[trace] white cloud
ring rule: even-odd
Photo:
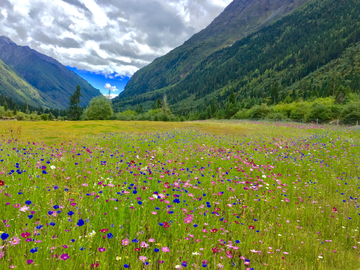
[[[104,89],[107,89],[111,91],[116,91],[119,90],[115,87],[117,86],[112,86],[108,83],[107,82],[104,86]]]
[[[55,58],[65,65],[107,74],[132,75],[140,68],[148,64],[156,58],[167,53],[172,49],[180,45],[194,34],[208,25],[232,0],[90,0],[0,0],[0,35],[5,35],[19,45],[28,46],[40,52]]]

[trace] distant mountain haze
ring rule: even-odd
[[[164,56],[157,59],[147,66],[135,73],[123,91],[115,101],[119,100],[169,86],[175,84],[190,73],[198,64],[215,51],[231,45],[236,41],[241,39],[254,31],[259,29],[275,21],[306,2],[308,0],[234,0],[209,26],[192,37],[181,46],[173,50]]]
[[[6,65],[11,67],[17,74],[20,77],[33,87],[32,92],[35,88],[38,93],[29,95],[25,93],[21,95],[10,94],[6,94],[6,87],[1,90],[4,95],[13,96],[15,100],[23,102],[24,98],[30,105],[36,103],[37,106],[44,106],[52,108],[66,109],[69,105],[69,97],[74,93],[77,85],[80,85],[82,94],[80,106],[86,106],[92,98],[101,95],[100,91],[91,86],[89,83],[54,59],[38,52],[26,46],[19,46],[6,37],[0,36],[0,58]]]

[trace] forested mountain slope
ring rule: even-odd
[[[65,109],[69,104],[69,97],[74,93],[77,85],[80,85],[82,89],[82,94],[81,105],[83,106],[89,103],[92,98],[101,95],[100,91],[91,86],[89,83],[54,59],[38,52],[26,46],[18,46],[7,37],[1,36],[0,39],[0,59],[7,65],[11,67],[26,81],[31,85],[38,90],[39,94],[44,101],[46,106],[54,108]]]
[[[196,34],[181,46],[173,50],[166,55],[155,60],[154,62],[135,73],[126,87],[124,92],[120,95],[119,99],[141,94],[175,84],[187,75],[203,60],[212,53],[222,48],[230,46],[236,41],[244,37],[255,30],[260,28],[280,18],[308,0],[234,0],[207,28]]]
[[[42,107],[46,105],[44,99],[40,95],[36,89],[29,84],[12,68],[8,66],[2,61],[0,59],[0,94],[6,96],[11,97],[17,102],[26,103],[32,106]]]
[[[346,50],[358,45],[360,38],[360,1],[352,0],[312,0],[288,15],[268,26],[238,41],[231,46],[215,52],[209,56],[193,69],[190,74],[174,85],[158,90],[118,101],[117,105],[119,109],[141,103],[150,104],[167,94],[167,100],[174,112],[186,114],[190,111],[200,111],[212,103],[225,105],[232,91],[234,91],[237,100],[252,98],[274,104],[290,95],[307,98],[315,88],[304,87],[304,78],[316,77],[315,72],[339,58],[343,57]],[[329,76],[317,86],[325,95],[333,92],[334,84],[334,78]],[[359,75],[354,70],[349,80],[354,81],[358,80]],[[359,85],[355,83],[348,83],[352,85],[354,91],[359,91]],[[331,70],[335,67],[327,66]]]

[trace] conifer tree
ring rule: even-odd
[[[79,120],[82,114],[82,109],[79,105],[80,101],[80,97],[82,96],[81,91],[80,93],[81,87],[78,85],[77,84],[76,90],[72,96],[70,96],[70,105],[67,110],[67,115],[69,120]]]

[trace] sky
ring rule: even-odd
[[[233,0],[49,0],[0,0],[0,35],[6,36],[19,45],[28,46],[35,50],[54,58],[85,79],[103,93],[108,94],[110,89],[112,96],[119,94],[123,89],[127,82],[136,71],[152,62],[156,58],[162,56],[174,48],[181,45],[194,34],[207,26]]]

